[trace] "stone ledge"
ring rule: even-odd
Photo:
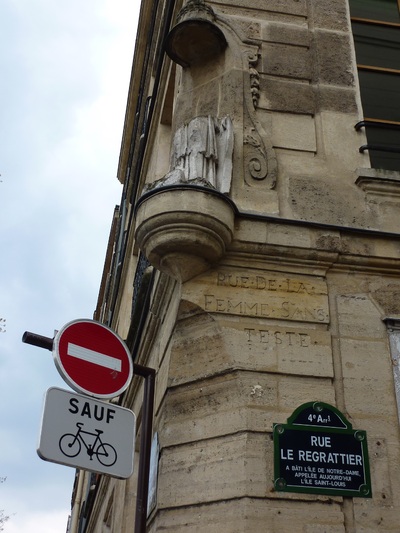
[[[136,207],[136,241],[150,262],[159,270],[183,282],[205,271],[223,256],[233,237],[235,212],[236,208],[234,203],[227,197],[214,189],[192,185],[172,185],[153,189],[141,197]]]
[[[394,171],[381,169],[365,168],[357,170],[358,176],[355,183],[366,193],[368,197],[381,197],[386,198],[391,201],[399,201],[400,197],[400,171]]]
[[[207,533],[232,533],[278,531],[282,532],[293,531],[301,531],[307,533],[323,532],[328,533],[345,533],[344,519],[340,502],[325,496],[314,497],[304,494],[300,501],[294,501],[293,494],[287,493],[285,499],[275,499],[272,506],[269,498],[238,498],[222,501],[204,503],[193,506],[180,506],[176,508],[169,508],[159,509],[154,521],[149,526],[149,533],[158,532],[161,523],[164,533],[186,533],[190,531],[207,531]],[[395,513],[391,512],[393,522],[395,523]],[[296,495],[296,499],[300,500],[300,495]]]

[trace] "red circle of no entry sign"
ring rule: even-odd
[[[92,396],[100,398],[112,398],[122,393],[128,386],[132,377],[133,367],[130,352],[122,339],[108,327],[93,320],[80,319],[67,323],[56,335],[53,345],[53,358],[59,372],[62,377],[73,390]]]

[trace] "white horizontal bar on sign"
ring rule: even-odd
[[[101,366],[120,372],[121,372],[121,360],[114,357],[79,346],[72,343],[68,343],[67,355]]]

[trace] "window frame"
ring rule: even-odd
[[[387,164],[388,152],[399,152],[398,159],[396,155],[395,160],[400,159],[400,145],[397,149],[397,143],[384,149],[386,145],[372,143],[368,141],[368,145],[363,145],[360,149],[361,154],[366,150],[370,151],[370,155],[371,163],[374,168],[392,168],[384,166]],[[368,132],[368,128],[372,128],[381,127],[385,129],[394,129],[398,131],[400,128],[400,120],[391,120],[377,116],[373,112],[373,117],[368,114],[364,114],[364,119],[355,126],[358,132],[362,128],[366,128],[367,138],[369,137]],[[372,64],[362,64],[357,62],[357,47],[356,34],[353,32],[356,51],[357,70],[367,72],[397,76],[400,78],[400,69],[387,67],[383,67]],[[362,24],[384,28],[391,28],[400,32],[400,22],[396,22],[373,19],[356,16],[351,16],[351,0],[350,1],[350,15],[351,23]],[[362,98],[363,107],[368,107],[367,100]],[[400,15],[400,0],[397,0],[397,7]],[[363,87],[360,83],[360,91]],[[371,139],[373,137],[371,131]],[[387,154],[383,155],[385,151]]]

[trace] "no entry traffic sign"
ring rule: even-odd
[[[130,352],[122,339],[108,327],[93,320],[79,319],[66,324],[56,335],[53,346],[53,356],[57,368],[66,383],[75,391],[99,398],[112,398],[122,393],[128,386],[132,377],[133,367]]]

